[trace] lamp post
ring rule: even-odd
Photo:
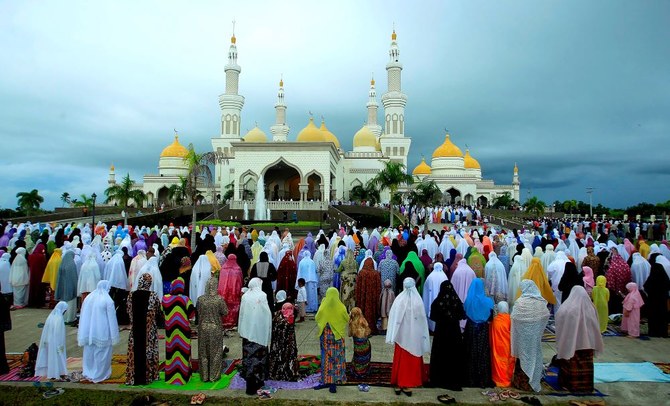
[[[592,195],[594,188],[592,187],[587,187],[586,190],[587,194],[589,194],[589,204],[590,208],[589,213],[589,217],[591,218],[593,217],[592,206]]]
[[[95,230],[95,205],[97,196],[95,192],[91,195],[92,201],[92,225]]]

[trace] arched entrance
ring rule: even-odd
[[[146,207],[153,207],[154,205],[154,195],[152,192],[148,192],[147,194],[146,192],[146,197],[145,201],[146,203]]]
[[[300,201],[300,196],[299,185],[301,176],[297,169],[291,166],[281,159],[280,161],[266,169],[264,176],[264,181],[266,188],[266,197],[270,200],[289,200]]]
[[[455,204],[460,203],[461,199],[461,192],[456,189],[452,187],[452,188],[448,189],[444,194],[444,201],[445,199],[447,204]]]
[[[308,186],[307,199],[310,200],[318,201],[322,200],[321,192],[321,188],[322,180],[320,176],[315,173],[310,174],[307,179]]]
[[[463,200],[465,205],[472,205],[474,197],[470,194],[466,194]]]
[[[164,186],[157,190],[157,203],[156,201],[157,206],[159,206],[163,205],[167,206],[170,204],[168,196],[169,194],[169,189],[165,186]]]
[[[488,201],[487,197],[483,196],[480,196],[477,200],[477,205],[481,207],[488,207]]]

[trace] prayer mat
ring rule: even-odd
[[[370,368],[368,373],[363,377],[355,376],[353,369],[353,365],[348,362],[346,366],[347,382],[342,385],[351,385],[366,384],[376,386],[391,387],[391,382],[392,363],[376,362],[370,362]],[[424,383],[428,383],[429,373],[429,364],[424,364],[424,375],[425,379]]]
[[[296,382],[286,381],[265,380],[264,386],[277,389],[294,390],[301,390],[314,388],[320,384],[321,374],[317,373],[306,377]],[[232,378],[229,388],[233,390],[242,390],[246,389],[246,381],[238,374]]]
[[[649,362],[644,362],[640,363],[594,363],[594,383],[625,382],[670,382],[670,375],[665,373],[655,365]]]
[[[222,374],[221,378],[215,382],[201,382],[199,373],[193,373],[188,383],[184,385],[175,385],[166,383],[164,372],[160,372],[159,379],[147,385],[142,385],[132,386],[133,388],[154,389],[180,391],[192,391],[215,390],[219,390],[227,388],[233,378],[237,373],[236,369],[231,374],[225,375]],[[122,385],[122,387],[128,388],[130,386]]]
[[[23,367],[22,361],[23,353],[19,354],[8,354],[6,355],[9,368],[10,369],[8,373],[0,376],[0,382],[39,382],[41,378],[37,377],[21,378],[20,374]]]
[[[620,326],[612,324],[608,324],[607,329],[602,335],[607,337],[612,336],[620,336],[625,335],[620,331]]]
[[[554,342],[556,341],[556,337],[555,332],[551,329],[547,327],[544,332],[542,338],[542,342]]]
[[[670,363],[654,363],[655,366],[660,369],[663,373],[668,374],[670,374]]]
[[[110,378],[98,383],[103,384],[124,384],[126,380],[127,355],[123,354],[112,354],[111,366],[112,370]],[[69,357],[66,364],[71,377],[76,376],[78,371],[78,376],[81,376],[82,368],[82,358]],[[75,382],[86,384],[91,384],[94,383],[84,378],[79,379]]]
[[[320,356],[314,355],[298,355],[299,369],[299,375],[302,377],[306,377],[312,375],[316,373],[320,373],[321,369],[321,363]]]
[[[541,382],[542,389],[540,394],[552,396],[593,396],[602,397],[607,396],[594,387],[594,392],[586,393],[579,393],[571,392],[561,387],[558,383],[558,367],[552,367],[547,368]]]

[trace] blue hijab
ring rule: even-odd
[[[481,323],[486,321],[489,319],[494,306],[494,301],[485,294],[483,280],[479,278],[475,278],[470,285],[464,305],[465,313],[469,319],[477,323]]]

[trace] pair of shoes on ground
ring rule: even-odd
[[[409,388],[405,388],[395,387],[394,390],[395,394],[398,396],[402,393],[403,393],[409,397],[413,396],[411,395],[413,394],[411,389]]]
[[[206,395],[202,392],[195,395],[193,395],[190,401],[190,404],[193,405],[201,405],[205,402],[206,398]]]
[[[439,395],[437,398],[438,401],[445,404],[449,404],[456,403],[456,399],[447,394],[442,394],[444,395]]]
[[[276,393],[278,389],[274,388],[265,386],[257,390],[257,394],[259,399],[262,400],[267,400],[272,399],[272,394]]]

